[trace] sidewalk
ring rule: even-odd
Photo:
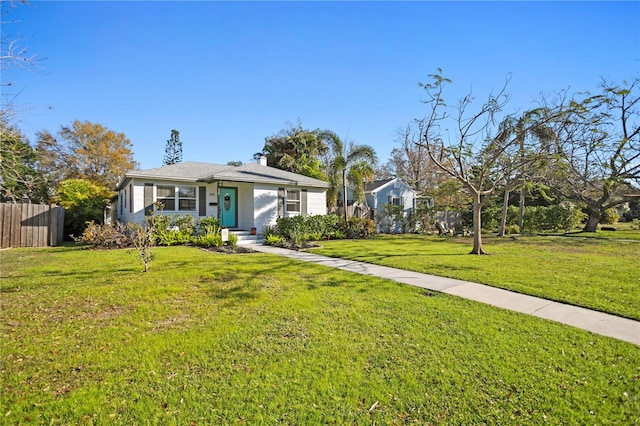
[[[249,245],[252,250],[277,255],[356,273],[379,277],[414,286],[457,296],[506,309],[562,323],[595,333],[625,341],[640,346],[640,322],[600,312],[509,291],[475,283],[414,272],[360,262],[328,257],[315,254],[262,245]]]

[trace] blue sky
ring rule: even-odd
[[[446,100],[452,103],[472,89],[479,101],[504,84],[507,75],[511,74],[509,112],[526,110],[541,93],[549,94],[560,89],[595,90],[602,77],[619,82],[640,74],[640,2],[158,2],[34,2],[12,10],[2,31],[23,36],[21,44],[42,59],[36,72],[14,69],[6,71],[2,79],[13,82],[4,94],[19,94],[14,100],[21,129],[33,143],[35,131],[48,130],[53,133],[77,119],[101,123],[108,128],[125,134],[133,144],[134,157],[142,169],[161,166],[166,142],[172,129],[178,129],[183,143],[183,159],[224,164],[230,161],[250,162],[267,138],[299,119],[304,128],[326,128],[360,144],[372,144],[384,164],[392,148],[397,147],[396,130],[426,113],[417,82],[426,82],[439,66],[452,81]]]

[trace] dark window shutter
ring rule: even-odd
[[[307,189],[302,189],[301,192],[301,215],[305,217],[308,215],[307,210]]]
[[[145,216],[149,216],[153,214],[154,210],[153,203],[153,183],[145,183],[144,190],[144,210]]]
[[[131,183],[129,186],[129,211],[130,213],[133,212],[133,201],[134,197],[133,190],[133,186]]]
[[[206,187],[200,185],[199,190],[199,216],[204,217],[202,216],[206,216]]]
[[[284,217],[285,205],[285,189],[283,188],[278,188],[278,216],[280,217]]]

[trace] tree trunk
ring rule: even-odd
[[[520,190],[519,205],[519,215],[518,222],[519,230],[520,234],[522,234],[524,230],[524,220],[525,198],[525,193],[524,188]]]
[[[482,206],[481,201],[481,197],[480,193],[473,193],[473,228],[474,234],[473,238],[474,242],[473,244],[473,248],[470,254],[475,254],[480,255],[485,254],[482,248],[481,225],[481,212]]]
[[[348,219],[347,206],[347,189],[346,172],[346,168],[342,171],[343,177],[342,175],[343,191],[343,201],[344,213],[344,217],[345,223]]]
[[[510,192],[507,188],[504,193],[503,202],[503,206],[500,226],[498,234],[498,237],[504,237],[506,232],[506,224],[508,211],[509,197]]]
[[[602,216],[602,212],[600,208],[589,208],[589,216],[584,228],[583,227],[583,232],[596,232],[599,222]]]

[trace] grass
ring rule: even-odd
[[[638,320],[640,315],[640,241],[608,238],[601,239],[553,236],[541,237],[483,237],[484,246],[491,256],[468,256],[472,243],[471,238],[410,235],[393,236],[387,235],[370,240],[323,241],[323,247],[311,250],[315,253],[465,280],[489,285],[601,311]]]
[[[0,415],[6,424],[365,424],[633,424],[640,416],[640,347],[547,321],[383,280],[264,254],[223,255],[186,247],[158,248],[149,273],[143,274],[134,256],[124,251],[89,251],[69,247],[49,249],[15,249],[1,252],[0,346]]]

